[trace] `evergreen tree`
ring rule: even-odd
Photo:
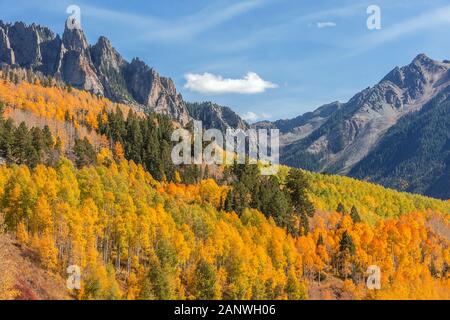
[[[341,203],[339,203],[336,210],[337,212],[342,214],[346,213],[346,211],[344,205]]]
[[[86,137],[83,139],[77,139],[75,140],[74,151],[76,157],[75,162],[78,168],[85,166],[93,164],[95,160],[96,154],[94,149],[90,142],[88,141]]]
[[[350,215],[354,223],[360,223],[361,221],[361,219],[357,209],[355,206],[352,206]]]
[[[296,212],[304,212],[307,216],[312,217],[314,214],[315,210],[313,205],[310,201],[307,195],[307,191],[309,187],[308,181],[306,177],[301,170],[297,169],[290,169],[287,179],[286,186],[290,196],[292,204]]]
[[[291,226],[291,233],[295,235],[298,233],[305,235],[309,233],[309,222],[308,217],[313,217],[315,210],[313,205],[308,198],[307,193],[307,189],[309,188],[309,184],[306,177],[300,170],[296,169],[290,169],[287,179],[286,186],[287,191],[290,197],[290,200],[293,210],[297,217],[292,219],[298,219],[300,224],[298,232]]]
[[[316,246],[324,245],[324,242],[322,234],[320,234],[317,241]]]
[[[344,253],[345,252],[351,255],[352,257],[355,253],[355,247],[353,241],[351,237],[347,231],[345,231],[342,236],[341,240],[340,241],[340,251]]]
[[[195,270],[195,284],[196,298],[202,300],[211,300],[215,298],[216,273],[213,266],[202,259],[201,259],[197,266]]]

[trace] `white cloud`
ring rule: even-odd
[[[334,27],[336,26],[336,23],[329,21],[325,21],[323,22],[317,22],[316,25],[317,27],[321,29],[321,28],[325,28]]]
[[[224,94],[228,93],[251,94],[261,93],[269,89],[279,87],[275,84],[264,80],[257,74],[253,72],[249,72],[241,79],[237,79],[223,78],[222,76],[209,73],[195,74],[190,73],[185,75],[186,83],[184,87],[189,90],[206,94]]]
[[[259,120],[268,119],[272,117],[266,113],[258,114],[250,111],[246,113],[241,115],[242,119],[247,120],[245,121],[253,122]]]

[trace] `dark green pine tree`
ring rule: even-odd
[[[227,194],[227,195],[224,202],[224,207],[223,209],[227,212],[231,212],[233,209],[233,190],[230,190]]]
[[[358,212],[357,208],[354,206],[352,206],[351,210],[350,215],[354,223],[360,223],[362,221]]]
[[[313,217],[315,210],[313,205],[309,199],[307,193],[309,186],[308,180],[301,170],[295,169],[291,169],[289,172],[286,183],[287,192],[290,198],[291,205],[293,209],[295,215],[291,219],[294,224],[297,219],[299,220],[299,231],[291,231],[292,235],[300,234],[305,235],[309,233],[309,221],[308,217]],[[291,230],[295,230],[295,228],[291,226]]]
[[[306,213],[302,211],[300,214],[299,219],[300,217],[300,227],[298,231],[291,231],[291,234],[295,235],[297,234],[302,235],[306,235],[308,234],[310,230],[309,221],[308,217]]]
[[[351,237],[348,233],[349,232],[345,231],[342,236],[341,240],[340,241],[340,250],[341,252],[350,254],[351,256],[355,254],[355,248],[354,243]]]
[[[83,139],[76,139],[75,141],[74,148],[73,150],[76,158],[75,161],[76,164],[79,168],[93,164],[95,160],[96,155],[95,151],[93,147],[86,137]]]
[[[341,203],[339,203],[336,210],[338,213],[345,214],[346,212],[346,210],[343,204]]]
[[[311,217],[314,215],[315,209],[313,205],[310,201],[307,194],[307,190],[309,189],[309,183],[306,177],[301,170],[297,169],[291,169],[288,174],[286,183],[286,187],[290,196],[292,205],[293,205],[296,212],[304,212],[307,216]]]
[[[4,109],[4,105],[0,101],[0,155],[8,161],[12,161],[13,158],[12,153],[12,149],[14,138],[14,127],[11,119],[5,120],[3,116]]]
[[[127,136],[126,134],[125,152],[128,159],[132,160],[136,163],[142,163],[142,159],[141,155],[143,146],[143,138],[140,125],[139,120],[135,113],[130,110],[126,123],[126,128]]]
[[[277,225],[285,228],[292,231],[292,213],[290,207],[291,207],[288,195],[284,191],[280,189],[280,185],[277,177],[273,176],[267,177],[261,177],[261,185],[259,189],[259,194],[257,195],[260,206],[257,208],[267,216],[272,216],[277,224]]]
[[[32,166],[36,165],[37,159],[38,157],[36,149],[33,147],[32,138],[29,130],[23,121],[14,131],[12,146],[12,162],[19,164],[23,164]]]
[[[320,234],[317,241],[316,246],[324,245],[324,242],[322,234]]]

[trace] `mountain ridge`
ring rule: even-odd
[[[115,102],[119,102],[134,106],[144,111],[165,114],[185,126],[192,120],[201,120],[205,129],[215,128],[224,131],[229,128],[240,129],[255,128],[280,129],[281,164],[322,172],[347,175],[355,174],[352,170],[375,150],[386,135],[404,117],[419,110],[450,85],[450,60],[436,61],[420,53],[408,65],[394,68],[376,84],[357,93],[345,103],[336,101],[291,119],[258,122],[250,125],[231,109],[211,102],[193,103],[184,101],[172,80],[163,76],[137,57],[127,62],[106,37],[101,36],[93,46],[88,43],[82,29],[71,29],[66,26],[62,37],[45,27],[35,24],[28,25],[22,22],[6,24],[0,20],[0,65],[17,66],[59,79],[75,87],[106,97]],[[371,179],[359,169],[358,178]],[[382,183],[383,178],[374,181]]]
[[[304,127],[313,125],[311,121],[300,122],[300,126],[292,128],[286,132],[278,122],[273,122],[272,126],[281,128],[282,134],[282,159],[285,164],[325,172],[345,174],[358,162],[363,159],[390,127],[394,126],[400,118],[407,114],[418,110],[442,90],[450,84],[450,63],[432,60],[423,54],[419,54],[409,65],[400,68],[396,67],[374,86],[365,89],[355,95],[347,102],[342,104],[332,112],[320,123],[308,131]],[[306,120],[311,113],[306,113]],[[320,108],[312,113],[318,113]],[[299,133],[306,130],[306,134]],[[293,119],[303,118],[301,116]]]
[[[65,27],[62,37],[56,34],[48,28],[34,23],[29,25],[22,22],[8,23],[0,22],[0,63],[12,66],[18,66],[42,73],[47,76],[55,77],[79,89],[86,90],[98,95],[102,95],[115,102],[133,104],[148,112],[153,111],[163,114],[167,114],[184,125],[188,123],[189,117],[185,104],[181,96],[176,90],[174,83],[170,78],[162,77],[153,69],[140,60],[136,58],[128,62],[116,51],[108,39],[102,35],[95,45],[89,45],[82,29]]]

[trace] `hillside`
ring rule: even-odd
[[[346,174],[374,148],[389,128],[393,127],[404,116],[419,109],[448,86],[449,82],[448,72],[450,64],[433,60],[422,54],[417,56],[409,65],[401,68],[395,68],[375,86],[368,88],[357,94],[328,117],[324,123],[300,140],[286,146],[282,152],[282,160],[285,164],[312,170],[333,173]]]
[[[239,165],[217,168],[218,174],[205,166],[175,166],[170,161],[172,122],[167,116],[139,112],[132,106],[114,103],[106,99],[27,72],[20,69],[3,73],[0,83],[0,102],[5,111],[0,123],[0,210],[2,241],[7,244],[0,253],[9,256],[5,273],[0,273],[0,285],[8,289],[4,292],[40,298],[111,299],[370,299],[449,299],[450,239],[448,235],[450,206],[447,202],[390,190],[365,182],[343,177],[311,173],[284,167],[279,177],[262,177],[256,165]],[[65,292],[60,288],[68,265],[78,265],[82,272],[82,288]],[[382,290],[370,292],[365,286],[367,266],[377,264],[382,270]],[[18,279],[17,260],[26,266]],[[20,281],[28,283],[28,287],[21,286]]]
[[[8,24],[0,21],[0,64],[4,64],[10,67],[20,67],[34,71],[50,77],[56,78],[76,88],[88,91],[98,95],[104,96],[115,102],[131,104],[148,112],[156,112],[169,115],[181,123],[186,125],[189,120],[189,116],[181,96],[176,91],[175,85],[171,79],[161,76],[142,61],[136,58],[129,62],[125,61],[106,37],[100,37],[95,45],[89,45],[81,28],[68,28],[67,23],[62,37],[53,33],[50,29],[35,24],[27,25],[22,22]]]
[[[447,269],[450,239],[444,237],[427,224],[434,216],[441,228],[448,225],[448,218],[432,212],[407,214],[395,220],[387,220],[372,227],[367,224],[353,222],[349,215],[334,213],[318,213],[311,220],[311,230],[308,235],[293,238],[258,211],[246,209],[240,216],[219,210],[225,189],[208,180],[192,185],[158,183],[140,167],[124,161],[118,164],[107,160],[108,154],[98,158],[99,165],[76,170],[69,161],[62,159],[55,168],[38,167],[31,171],[26,166],[0,167],[0,173],[2,210],[6,227],[21,243],[30,244],[38,254],[43,265],[50,270],[62,270],[69,264],[77,264],[83,269],[83,289],[71,293],[76,297],[86,299],[104,298],[187,299],[292,299],[307,298],[307,285],[319,284],[326,279],[342,279],[344,291],[341,295],[356,298],[449,298]],[[368,292],[364,287],[364,271],[369,263],[379,264],[383,271],[384,287],[379,293]],[[354,262],[360,267],[351,272]],[[398,263],[392,265],[393,257]]]
[[[371,224],[384,218],[397,218],[404,214],[419,211],[424,211],[430,209],[450,214],[450,203],[419,195],[400,192],[393,189],[387,189],[379,185],[369,183],[345,177],[319,174],[307,172],[306,174],[310,182],[311,189],[310,194],[311,198],[317,209],[327,211],[332,211],[337,209],[340,203],[348,213],[354,205],[358,210],[362,219]]]
[[[19,242],[9,235],[0,234],[0,300],[8,299],[29,300],[66,300],[71,298],[67,291],[65,284],[65,279],[60,275],[45,269],[39,262],[39,256],[25,244]]]
[[[387,132],[376,148],[372,151],[350,171],[350,175],[385,185],[400,190],[425,194],[438,198],[445,199],[450,199],[450,126],[450,89],[448,88],[423,107],[421,111],[409,115],[400,120],[398,124]]]

